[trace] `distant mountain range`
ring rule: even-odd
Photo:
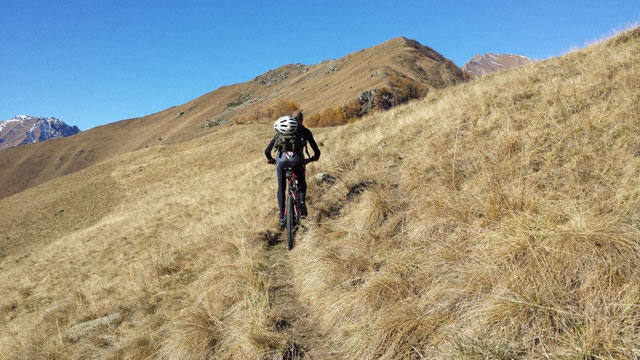
[[[0,121],[0,151],[11,147],[40,142],[50,139],[66,137],[77,134],[81,130],[76,126],[70,126],[64,122],[54,117],[40,117],[24,115],[16,115],[13,119]]]
[[[477,78],[491,73],[512,68],[533,62],[533,61],[525,56],[513,54],[502,54],[489,53],[482,55],[476,55],[462,67],[462,70]]]

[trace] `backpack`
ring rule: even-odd
[[[306,140],[304,137],[304,132],[300,127],[293,134],[289,135],[283,135],[276,132],[274,139],[274,148],[280,153],[286,151],[299,152],[301,155],[303,150],[306,146]]]

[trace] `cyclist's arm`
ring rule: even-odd
[[[320,157],[321,152],[320,151],[316,142],[313,137],[311,131],[307,129],[308,133],[307,136],[307,140],[311,147],[314,153],[313,157],[310,159],[313,161],[317,161]]]
[[[268,145],[266,149],[265,150],[265,155],[268,160],[273,160],[271,153],[274,146],[275,138],[275,136]]]

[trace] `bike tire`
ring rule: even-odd
[[[288,247],[289,250],[292,250],[294,245],[294,214],[293,197],[289,196],[286,203],[286,232]]]

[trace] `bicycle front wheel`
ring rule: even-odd
[[[294,214],[293,197],[289,196],[286,202],[286,231],[288,247],[289,250],[292,250],[294,243]]]

